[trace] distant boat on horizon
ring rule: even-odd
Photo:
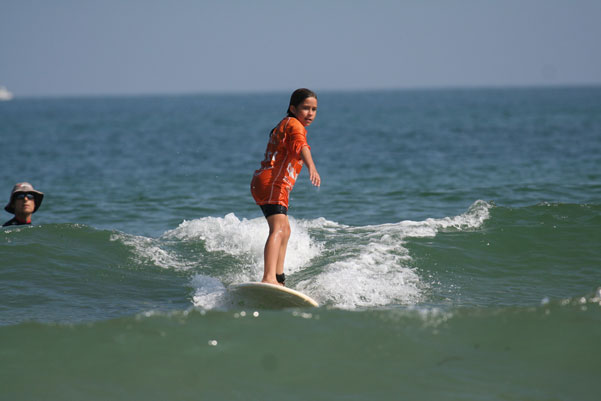
[[[4,86],[0,86],[0,101],[7,101],[13,99],[14,95],[5,87]]]

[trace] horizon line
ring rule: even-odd
[[[426,85],[387,87],[343,88],[313,88],[316,92],[325,93],[391,92],[414,91],[488,90],[519,89],[571,89],[596,88],[601,87],[601,82],[594,83],[568,83],[546,84],[497,84],[475,85]],[[47,99],[92,98],[127,98],[150,97],[174,97],[197,96],[218,96],[241,95],[261,95],[287,93],[295,89],[272,89],[262,90],[258,89],[236,90],[206,90],[184,91],[146,92],[73,93],[57,94],[31,94],[20,96],[12,92],[14,97],[10,101],[21,99]],[[5,85],[0,85],[5,87],[9,88]]]

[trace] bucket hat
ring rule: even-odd
[[[27,182],[21,182],[23,183],[18,183],[13,187],[8,204],[5,206],[5,210],[9,213],[14,214],[15,211],[13,203],[15,195],[19,193],[29,193],[33,194],[35,202],[35,207],[33,213],[37,211],[41,205],[44,195],[42,192],[35,190],[31,184]]]

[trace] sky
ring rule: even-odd
[[[601,0],[302,0],[214,0],[0,0],[0,83],[17,96],[59,96],[269,92],[308,87],[318,91],[420,88],[573,85],[601,85]]]

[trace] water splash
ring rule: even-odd
[[[289,243],[285,267],[291,285],[317,299],[320,303],[338,308],[349,309],[395,305],[413,305],[423,300],[429,284],[421,278],[405,245],[408,238],[433,237],[439,232],[454,230],[460,231],[478,229],[488,218],[491,205],[483,201],[476,201],[465,214],[437,219],[430,218],[423,221],[402,221],[397,223],[354,227],[344,225],[321,218],[306,220],[290,218],[292,233]],[[259,280],[263,270],[263,247],[268,234],[268,227],[264,219],[240,219],[231,213],[223,217],[208,217],[182,222],[177,228],[167,231],[158,239],[119,234],[113,237],[132,247],[137,258],[165,268],[196,272],[190,279],[190,287],[194,290],[193,305],[208,309],[224,307],[226,287],[230,283]],[[229,268],[217,269],[202,261],[208,254],[213,262],[222,260]],[[192,251],[182,252],[183,245],[198,245]]]

